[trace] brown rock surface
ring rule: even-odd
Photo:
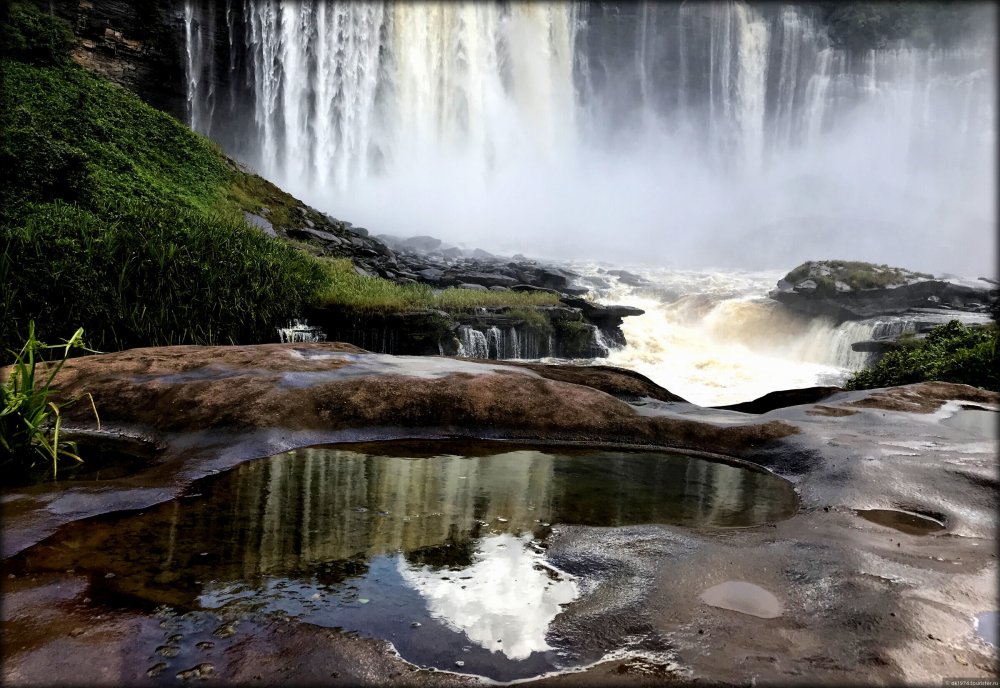
[[[114,427],[133,427],[155,432],[181,432],[194,428],[245,431],[266,428],[330,431],[379,427],[435,429],[448,434],[674,446],[704,451],[736,453],[797,431],[782,421],[753,422],[727,427],[684,419],[639,416],[632,407],[607,392],[681,401],[675,396],[634,373],[606,367],[573,367],[491,364],[441,358],[410,358],[361,353],[355,346],[336,343],[262,345],[250,347],[162,347],[80,358],[68,361],[56,382],[65,398],[91,392],[104,424]],[[66,420],[85,425],[94,423],[82,404],[68,412]]]
[[[138,511],[173,500],[199,479],[254,458],[322,442],[454,437],[519,440],[523,442],[676,447],[737,456],[764,465],[793,483],[801,501],[798,514],[778,523],[722,531],[655,524],[600,528],[565,524],[550,536],[548,554],[564,561],[596,561],[586,594],[559,614],[565,631],[620,638],[637,632],[659,634],[667,644],[661,653],[610,656],[583,671],[542,678],[534,684],[657,685],[674,682],[737,685],[757,682],[929,684],[943,677],[986,678],[996,673],[996,651],[975,634],[975,615],[997,609],[997,437],[947,421],[960,408],[998,409],[1000,395],[961,385],[928,383],[881,390],[825,393],[785,405],[754,415],[690,405],[636,374],[605,367],[567,367],[369,354],[344,344],[288,344],[245,347],[167,347],[88,357],[69,361],[57,381],[65,398],[91,391],[109,433],[156,438],[162,450],[145,458],[134,473],[105,481],[47,484],[6,490],[2,499],[4,604],[0,611],[3,684],[124,685],[170,680],[198,667],[206,683],[274,683],[310,685],[455,685],[473,682],[456,674],[419,670],[390,651],[386,643],[296,621],[254,617],[231,619],[221,609],[183,613],[110,608],[91,598],[101,586],[78,570],[24,571],[13,563],[52,545],[41,540],[67,523],[110,512]],[[746,581],[767,590],[781,602],[781,616],[763,619],[705,605],[699,595],[725,581]],[[928,515],[945,526],[940,532],[916,536],[859,517],[871,508]],[[67,425],[92,430],[93,418],[82,404],[67,414]],[[221,623],[234,632],[216,635]]]

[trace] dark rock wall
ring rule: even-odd
[[[123,86],[136,93],[149,104],[186,122],[187,87],[185,74],[184,9],[182,0],[36,0],[36,4],[44,10],[69,22],[80,41],[73,53],[73,59],[85,68]]]

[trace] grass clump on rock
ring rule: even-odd
[[[954,320],[930,330],[925,339],[902,340],[900,345],[886,353],[875,365],[854,374],[844,386],[848,389],[865,389],[885,387],[928,381],[940,381],[966,384],[1000,392],[1000,367],[997,356],[998,329],[996,323],[983,327],[971,327]]]
[[[29,323],[27,340],[18,352],[12,352],[14,361],[4,379],[0,379],[0,467],[5,478],[32,468],[40,460],[51,466],[52,478],[56,477],[60,460],[68,458],[81,463],[75,443],[60,440],[61,410],[86,396],[94,412],[99,430],[100,422],[92,396],[86,393],[78,399],[57,403],[51,399],[57,393],[52,384],[73,348],[86,349],[83,339],[83,329],[79,329],[62,345],[47,345],[37,339],[34,333],[34,323]],[[47,351],[60,349],[62,353],[56,361],[45,361],[44,356]]]

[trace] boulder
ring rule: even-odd
[[[787,274],[770,294],[772,298],[797,311],[810,315],[831,317],[839,322],[916,312],[921,309],[943,309],[972,313],[988,313],[990,304],[1000,293],[995,287],[966,280],[938,278],[903,268],[853,261],[807,261]]]
[[[403,249],[420,252],[429,252],[441,246],[441,240],[424,235],[404,239],[399,243]]]
[[[305,240],[318,240],[325,244],[330,244],[337,246],[344,244],[344,240],[329,232],[321,230],[305,228],[297,228],[287,230],[288,237]]]
[[[472,272],[474,273],[457,273],[452,276],[461,283],[479,284],[485,287],[498,286],[511,286],[517,283],[516,279],[498,273],[494,273]]]
[[[277,234],[271,222],[259,215],[245,211],[244,211],[243,215],[248,224],[261,230],[266,235],[272,238],[277,238]]]

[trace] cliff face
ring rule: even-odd
[[[184,6],[180,0],[36,0],[36,4],[44,10],[69,22],[80,42],[72,54],[74,61],[87,69],[131,90],[152,106],[167,112],[186,122],[187,92],[185,71]]]

